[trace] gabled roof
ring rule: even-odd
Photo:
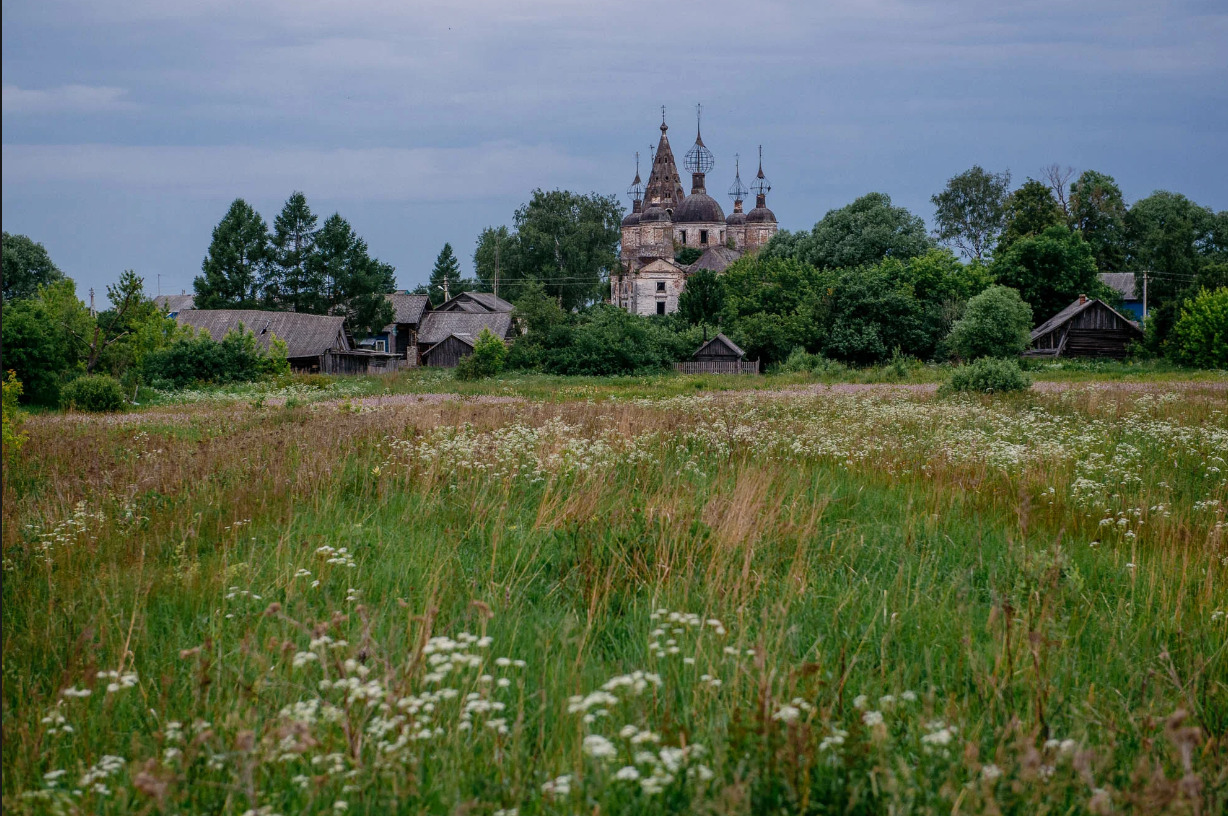
[[[511,312],[514,307],[511,303],[491,293],[466,292],[457,295],[443,303],[436,311],[459,311],[475,313]]]
[[[641,259],[646,262],[637,271],[637,273],[652,272],[669,272],[674,273],[683,272],[685,268],[680,265],[673,260],[668,258],[645,258]]]
[[[392,322],[399,324],[417,324],[421,322],[424,311],[429,311],[431,307],[429,297],[423,294],[412,294],[400,292],[386,295],[393,307],[395,316]]]
[[[1126,300],[1132,300],[1137,299],[1135,273],[1129,272],[1113,272],[1109,273],[1100,273],[1098,277],[1101,282],[1117,292]]]
[[[351,345],[345,331],[345,317],[273,311],[251,310],[186,310],[178,313],[177,322],[181,325],[191,326],[198,330],[207,330],[212,338],[219,341],[230,331],[238,328],[240,324],[255,334],[257,341],[267,350],[274,335],[287,343],[289,358],[317,356],[328,350],[349,350]]]
[[[430,356],[432,352],[450,339],[454,339],[471,348],[475,347],[475,338],[465,334],[458,334],[454,333],[448,335],[432,345],[421,354],[425,357]]]
[[[698,259],[686,268],[692,272],[702,269],[707,269],[717,273],[722,272],[743,255],[742,251],[719,245],[708,247]]]
[[[745,352],[731,340],[722,333],[718,333],[717,335],[699,347],[693,356],[698,356],[706,350],[715,345],[725,347],[740,357],[745,357]]]
[[[510,333],[512,325],[512,316],[510,312],[492,312],[474,313],[459,311],[432,311],[425,315],[421,324],[418,338],[420,345],[430,346],[442,341],[450,335],[477,337],[484,328],[488,328],[499,338],[506,339]]]
[[[168,314],[193,309],[195,294],[185,294],[175,295],[162,295],[156,296],[153,300],[156,307],[162,314]]]
[[[1077,300],[1060,311],[1054,316],[1031,332],[1030,336],[1033,341],[1053,331],[1087,309],[1091,308],[1096,304],[1113,313],[1128,325],[1132,327],[1141,334],[1141,330],[1134,322],[1103,302],[1097,299],[1090,298],[1084,301]]]

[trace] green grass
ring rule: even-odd
[[[582,381],[537,377],[490,381],[471,392],[520,395],[526,402],[435,401],[359,410],[320,403],[283,406],[199,402],[123,422],[31,416],[27,447],[4,472],[3,768],[6,811],[333,812],[382,813],[559,813],[1220,812],[1228,801],[1228,673],[1225,517],[1228,426],[1224,393],[1213,382],[1172,393],[1103,388],[948,401],[913,393],[716,394],[729,378],[646,378]],[[432,679],[434,654],[470,654],[476,663]],[[387,387],[432,393],[440,378],[431,371],[399,378]],[[100,670],[138,675],[109,694]],[[608,685],[612,699],[587,698]]]

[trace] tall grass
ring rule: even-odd
[[[1228,423],[1222,390],[1193,387],[1171,395],[1103,386],[1012,398],[942,401],[918,393],[749,394],[503,402],[443,401],[382,406],[203,404],[108,419],[31,417],[28,443],[4,474],[3,779],[6,810],[41,812],[799,813],[875,812],[1221,812],[1228,800],[1228,641],[1225,522]]]

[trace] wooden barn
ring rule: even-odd
[[[703,344],[693,355],[691,361],[675,364],[675,370],[685,373],[710,373],[751,374],[758,373],[759,366],[758,361],[745,362],[745,352],[721,332]]]
[[[476,339],[483,329],[488,329],[497,337],[507,343],[513,335],[514,327],[511,312],[477,312],[436,310],[424,316],[418,337],[423,365],[437,367],[454,367],[461,358],[471,353]]]
[[[1031,357],[1061,357],[1068,356],[1125,358],[1130,344],[1143,338],[1143,332],[1138,325],[1098,299],[1090,299],[1083,295],[1077,300],[1031,332],[1032,347],[1024,354]]]
[[[274,336],[286,343],[289,362],[292,369],[306,372],[321,371],[325,351],[346,352],[353,350],[352,338],[346,328],[344,317],[276,311],[223,309],[219,310],[203,310],[189,309],[178,312],[176,320],[179,324],[207,331],[212,338],[219,341],[230,331],[242,328],[253,332],[258,343],[267,350]]]

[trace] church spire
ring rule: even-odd
[[[664,106],[662,110],[661,136],[653,157],[652,168],[645,192],[645,201],[649,207],[656,206],[672,211],[685,196],[667,134],[668,126],[664,120]]]
[[[702,105],[696,104],[697,132],[695,143],[685,155],[684,160],[685,166],[692,174],[693,181],[692,194],[705,193],[705,175],[712,168],[714,161],[712,153],[703,143],[700,127],[700,123],[702,112]]]
[[[641,213],[644,190],[640,175],[640,155],[638,151],[636,153],[636,173],[633,181],[626,194],[632,199],[634,213]]]
[[[734,201],[734,212],[739,213],[743,211],[743,201],[745,196],[749,191],[740,178],[740,158],[738,154],[735,154],[735,179],[729,190],[729,195]]]
[[[771,187],[763,171],[762,162],[762,144],[759,147],[759,168],[755,180],[752,184],[752,188],[756,194],[756,208],[766,208],[766,193],[770,191]]]

